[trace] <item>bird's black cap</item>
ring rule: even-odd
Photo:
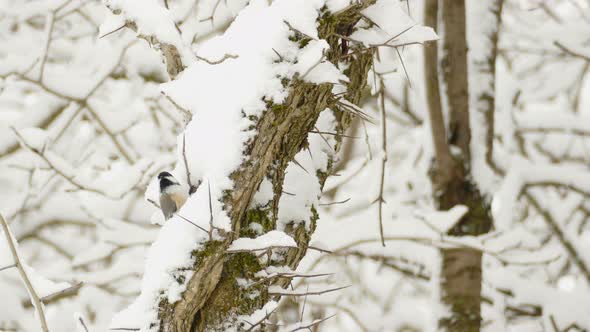
[[[165,171],[160,173],[159,172],[158,179],[162,179],[164,177],[174,177],[168,172]]]
[[[172,181],[168,178],[167,177],[163,177],[160,181],[159,186],[160,184],[160,191],[163,192],[165,191],[165,189],[173,185],[174,185],[178,184]]]

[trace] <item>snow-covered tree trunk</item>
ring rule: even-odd
[[[490,29],[474,37],[491,40],[483,51],[468,49],[468,12],[466,5],[477,7],[482,6],[462,0],[427,0],[425,8],[425,24],[432,26],[442,25],[442,53],[440,57],[435,46],[425,48],[425,77],[431,127],[435,150],[435,158],[431,171],[435,198],[441,210],[448,210],[457,205],[466,205],[470,211],[447,233],[452,236],[475,236],[490,232],[493,223],[489,206],[478,183],[474,179],[473,174],[479,151],[486,151],[486,143],[490,144],[483,160],[491,160],[491,142],[488,137],[481,137],[481,128],[487,128],[487,132],[493,133],[494,91],[494,78],[496,46],[499,18],[500,1],[496,1],[487,9],[493,16]],[[439,321],[440,327],[448,331],[479,331],[481,324],[482,252],[471,248],[441,249],[442,260],[441,275],[441,295],[443,303],[451,309]],[[445,125],[443,109],[446,105],[448,112],[448,129]],[[436,73],[441,71],[442,83]],[[489,122],[479,121],[482,116]],[[439,100],[441,93],[447,98]],[[468,52],[477,52],[474,57]]]
[[[256,123],[257,134],[248,145],[243,164],[230,176],[235,186],[222,199],[231,221],[232,228],[224,240],[210,242],[201,250],[195,252],[194,272],[180,301],[171,304],[164,300],[159,303],[159,316],[161,329],[165,331],[204,331],[226,329],[238,315],[248,315],[261,308],[270,301],[279,299],[280,295],[268,291],[274,285],[285,286],[290,283],[290,278],[278,278],[263,282],[254,287],[259,296],[251,297],[252,290],[239,287],[237,278],[251,278],[265,268],[252,252],[228,254],[227,250],[231,243],[238,238],[255,235],[249,226],[254,223],[262,224],[264,233],[274,230],[277,224],[279,202],[284,193],[283,186],[287,167],[293,160],[297,153],[308,148],[308,135],[314,128],[321,112],[334,112],[336,120],[336,134],[342,134],[348,127],[352,118],[351,112],[342,112],[332,94],[332,84],[314,84],[295,78],[282,83],[289,87],[289,95],[283,104],[267,103],[267,109]],[[349,36],[360,17],[359,11],[368,6],[370,2],[363,2],[335,15],[327,13],[317,21],[319,37],[331,45],[325,56],[327,60],[337,65],[340,60],[346,62],[348,67],[347,76],[349,80],[344,98],[354,104],[358,103],[365,87],[367,74],[372,62],[372,54],[350,46],[340,36]],[[286,231],[297,243],[297,248],[288,249],[280,259],[272,259],[268,264],[278,267],[287,266],[294,270],[307,251],[310,238],[318,216],[312,206],[311,228],[304,223],[287,227]],[[271,202],[263,207],[252,207],[251,203],[254,195],[266,177],[271,180],[273,196]],[[305,171],[317,172],[321,187],[330,171],[331,160],[326,173],[310,169]],[[307,36],[296,32],[295,37],[302,47],[310,41]],[[340,149],[340,139],[338,135],[334,153]],[[360,51],[355,55],[350,56],[355,50]]]

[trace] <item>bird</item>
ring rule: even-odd
[[[187,198],[187,194],[184,187],[180,184],[172,174],[164,171],[158,174],[160,193],[160,207],[166,220],[170,219],[182,206],[185,202]]]

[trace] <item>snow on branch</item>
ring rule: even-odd
[[[264,251],[276,248],[298,247],[295,241],[292,237],[281,231],[273,230],[253,239],[249,238],[240,238],[233,241],[231,245],[227,250],[229,252],[241,252]]]
[[[18,138],[22,145],[39,157],[47,166],[72,185],[78,190],[90,192],[104,196],[113,199],[120,199],[138,187],[144,177],[145,173],[153,164],[145,161],[139,162],[127,169],[127,175],[121,179],[115,186],[108,178],[102,183],[91,180],[83,176],[74,166],[57,154],[48,149],[49,138],[46,132],[40,129],[31,128],[20,131],[12,127],[13,132]]]
[[[186,67],[192,63],[193,57],[188,49],[183,43],[181,36],[181,32],[175,22],[169,10],[158,1],[154,0],[106,0],[105,3],[115,16],[111,16],[106,23],[111,26],[119,24],[120,27],[126,27],[137,32],[139,37],[146,40],[157,49],[161,51],[166,61],[167,71],[171,79],[175,79]]]
[[[561,50],[570,55],[577,58],[590,62],[590,53],[587,49],[582,46],[575,45],[569,46],[564,45],[564,43],[559,41],[555,41],[554,44],[557,47]]]
[[[499,189],[494,196],[492,206],[492,212],[496,221],[496,225],[502,228],[507,228],[512,224],[514,209],[519,197],[526,186],[562,186],[580,193],[587,196],[590,195],[590,175],[585,167],[578,167],[567,165],[534,163],[519,157],[515,157],[512,161],[511,165]]]
[[[548,111],[534,110],[535,111],[519,112],[515,112],[514,115],[517,125],[517,131],[524,133],[556,133],[569,134],[590,137],[590,116],[583,114],[575,114],[563,112]]]
[[[351,40],[360,42],[369,47],[397,47],[410,44],[420,44],[429,41],[437,40],[438,37],[432,28],[419,25],[404,11],[399,1],[393,0],[378,0],[376,3],[361,11],[363,17],[367,22],[366,27],[358,29],[350,37]]]

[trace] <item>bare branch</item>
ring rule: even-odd
[[[306,325],[302,325],[294,329],[290,330],[290,332],[293,332],[303,330],[311,330],[311,326],[312,327],[316,326],[329,319],[335,316],[337,314],[333,314],[333,315],[326,317],[325,318],[316,320]]]
[[[57,301],[61,299],[77,295],[80,289],[83,285],[83,282],[79,282],[69,287],[43,297],[39,300],[45,304],[49,304]],[[26,307],[32,306],[30,300],[23,304]]]
[[[221,59],[217,60],[210,60],[206,58],[196,55],[195,56],[197,59],[205,62],[211,65],[216,65],[222,63],[227,60],[230,59],[234,59],[238,58],[238,55],[230,54],[224,54],[224,55]]]
[[[381,129],[382,143],[382,150],[380,154],[381,163],[380,174],[379,197],[377,198],[378,204],[379,232],[382,246],[385,247],[384,233],[383,228],[383,205],[385,201],[383,196],[384,192],[385,178],[385,171],[387,160],[387,122],[385,105],[384,88],[384,83],[382,78],[380,82],[381,89],[380,96]]]
[[[556,236],[570,257],[571,261],[575,264],[582,273],[588,284],[590,284],[590,270],[588,267],[587,263],[583,260],[581,255],[577,251],[574,246],[566,236],[557,223],[549,212],[542,208],[541,204],[538,201],[532,194],[527,191],[523,193],[524,196],[529,202],[538,212],[543,218]]]
[[[296,297],[312,295],[320,295],[344,289],[350,287],[350,284],[349,286],[345,286],[334,288],[318,291],[312,291],[310,292],[308,291],[300,293],[296,292],[289,292],[271,291],[269,290],[268,294],[272,296],[292,296]]]
[[[29,145],[21,134],[13,127],[10,127],[18,138],[19,138],[21,143],[28,149],[38,156],[50,167],[59,175],[66,180],[71,184],[76,187],[77,190],[81,190],[96,193],[112,199],[119,199],[125,196],[130,190],[123,191],[120,195],[116,195],[109,193],[97,188],[93,188],[83,184],[76,180],[75,176],[69,175],[58,167],[41,151]],[[136,187],[137,185],[136,183],[132,188]],[[141,176],[138,182],[141,182]]]
[[[43,332],[49,332],[44,311],[44,307],[25,270],[21,262],[13,239],[7,223],[1,213],[0,216],[0,223],[2,226],[6,239],[7,243],[9,247],[16,266],[22,279],[25,286],[26,287],[32,302],[33,303],[37,312],[37,315],[40,321],[41,328]]]
[[[1,271],[12,268],[16,267],[16,264],[13,264],[0,268],[0,272]]]
[[[55,11],[54,11],[47,15],[46,22],[46,40],[44,50],[41,57],[41,61],[40,65],[38,81],[41,82],[43,81],[43,78],[50,45],[52,40],[52,35],[54,27],[55,21]]]
[[[564,52],[574,57],[590,62],[590,58],[588,55],[580,53],[567,47],[560,42],[558,41],[554,41],[554,45]]]

